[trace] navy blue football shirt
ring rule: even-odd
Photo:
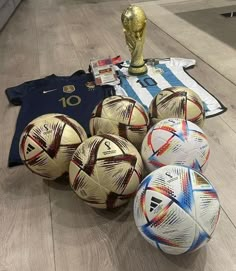
[[[84,128],[88,136],[90,136],[89,127],[89,122],[92,111],[99,102],[105,98],[115,94],[112,86],[95,86],[93,75],[81,70],[70,76],[61,76],[51,75],[44,78],[26,82],[20,85],[6,89],[6,94],[10,103],[17,106],[18,104],[21,108],[17,120],[16,127],[11,146],[9,155],[8,164],[9,167],[22,164],[22,163],[19,153],[19,142],[21,134],[30,121],[44,114],[51,113],[60,113],[65,114],[78,121]]]

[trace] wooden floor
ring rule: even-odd
[[[0,155],[0,271],[53,271],[129,271],[169,271],[173,270],[178,271],[236,271],[236,121],[236,86],[222,73],[207,63],[202,56],[193,53],[191,49],[174,38],[156,23],[154,6],[166,1],[140,2],[149,19],[144,53],[144,57],[167,57],[171,56],[193,58],[197,60],[197,66],[191,70],[191,75],[208,89],[228,107],[228,111],[222,115],[207,120],[204,129],[209,138],[211,149],[209,165],[205,174],[214,185],[218,193],[222,207],[219,223],[212,239],[207,246],[195,253],[176,257],[163,254],[149,245],[139,234],[134,223],[132,211],[132,203],[114,213],[94,210],[81,202],[71,190],[67,183],[52,182],[44,181],[39,177],[30,173],[24,166],[9,169],[6,163],[19,108],[9,105],[4,92],[5,88],[54,73],[60,75],[68,75],[81,68],[87,69],[90,58],[97,56],[103,57],[121,55],[123,59],[129,59],[129,52],[126,46],[120,20],[121,13],[130,1],[119,1],[33,0],[24,0],[0,34]],[[179,0],[173,1],[168,2],[188,2]],[[163,16],[163,20],[169,20]]]

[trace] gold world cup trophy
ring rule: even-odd
[[[121,19],[125,36],[126,42],[129,48],[131,55],[131,62],[128,71],[130,75],[141,75],[147,73],[147,68],[144,61],[143,56],[143,49],[145,37],[146,23],[147,19],[145,13],[141,8],[134,5],[130,5],[127,9],[124,10],[121,16]]]

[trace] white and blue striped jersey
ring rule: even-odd
[[[147,74],[139,76],[133,76],[128,74],[129,62],[124,62],[116,65],[116,69],[120,80],[120,84],[115,86],[117,96],[118,95],[122,95],[132,97],[144,106],[146,110],[147,110],[154,96],[155,96],[162,90],[169,87],[176,86],[184,86],[191,89],[199,95],[204,104],[205,109],[206,117],[211,117],[223,113],[226,109],[222,103],[218,100],[203,87],[186,72],[186,69],[193,67],[196,63],[195,59],[175,58],[171,58],[167,59],[159,60],[156,63],[148,61],[146,65],[148,69]]]

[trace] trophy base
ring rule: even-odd
[[[139,75],[143,75],[147,73],[147,66],[144,64],[140,66],[136,66],[130,65],[128,69],[128,73],[131,75],[137,76]]]

